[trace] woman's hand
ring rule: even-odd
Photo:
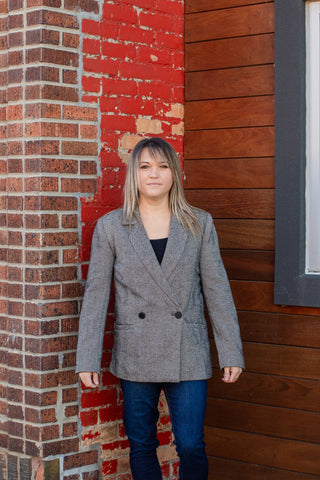
[[[79,375],[82,382],[85,386],[87,388],[97,388],[99,385],[99,374],[96,372],[80,372]]]
[[[224,367],[224,374],[222,380],[226,383],[232,383],[236,382],[242,372],[242,368],[240,367]]]

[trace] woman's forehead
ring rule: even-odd
[[[148,147],[145,147],[141,152],[139,159],[139,163],[147,161],[154,160],[158,163],[168,163],[168,162],[163,152],[162,152],[157,149],[152,148]]]

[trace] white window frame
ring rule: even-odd
[[[306,4],[306,270],[306,274],[316,274],[320,275],[320,1],[307,1]]]

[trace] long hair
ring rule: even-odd
[[[184,194],[182,183],[180,162],[177,154],[174,149],[169,143],[162,139],[157,137],[153,137],[144,139],[137,143],[131,154],[127,167],[126,178],[124,188],[124,196],[123,213],[125,221],[130,223],[134,215],[139,203],[138,173],[139,167],[139,162],[142,151],[147,148],[150,155],[157,161],[161,159],[167,162],[172,173],[173,183],[169,193],[169,206],[171,211],[182,225],[193,234],[202,231],[199,221],[192,208],[187,201]]]

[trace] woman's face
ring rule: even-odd
[[[173,177],[172,172],[166,160],[160,157],[154,158],[151,156],[148,149],[144,148],[141,153],[139,163],[139,167],[138,176],[139,184],[138,186],[140,199],[161,200],[168,196],[173,183]]]

